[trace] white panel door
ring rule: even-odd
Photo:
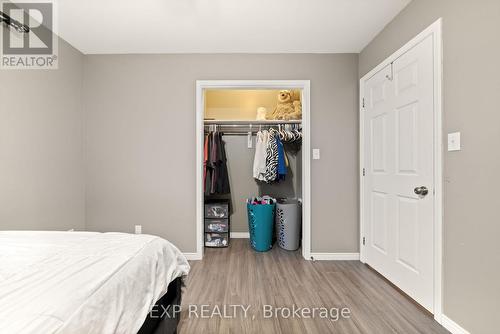
[[[365,261],[424,307],[433,313],[433,198],[434,194],[433,159],[434,126],[433,49],[432,36],[430,36],[365,82],[364,149],[365,172],[364,183],[364,246]]]

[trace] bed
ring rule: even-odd
[[[130,333],[175,332],[178,319],[170,319],[163,310],[173,303],[180,305],[180,291],[182,280],[189,272],[189,263],[177,248],[164,239],[149,235],[134,235],[122,233],[0,231],[0,333],[100,333]]]

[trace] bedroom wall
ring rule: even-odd
[[[312,249],[316,252],[358,252],[358,142],[356,130],[358,123],[358,55],[352,54],[241,55],[184,55],[90,55],[85,57],[84,84],[84,101],[86,136],[86,209],[88,230],[132,232],[135,224],[142,224],[144,233],[157,234],[170,240],[185,252],[196,252],[195,218],[195,81],[201,79],[311,79],[312,147],[321,149],[321,160],[312,161]]]
[[[82,97],[83,55],[60,38],[59,43],[59,70],[0,70],[0,230],[56,230],[85,229],[84,196],[84,175],[82,139]]]
[[[500,233],[498,209],[500,205],[500,180],[498,173],[500,166],[500,150],[496,147],[500,140],[500,117],[497,97],[500,90],[500,45],[499,41],[500,23],[500,2],[495,0],[471,1],[461,0],[413,0],[361,53],[359,59],[360,77],[437,19],[443,17],[444,71],[444,134],[460,131],[462,135],[462,150],[458,152],[444,152],[444,280],[443,284],[444,302],[444,314],[471,333],[494,333],[496,326],[493,322],[500,317],[500,290],[497,285],[500,280],[499,256],[500,248],[496,238]]]

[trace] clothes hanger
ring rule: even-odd
[[[285,130],[286,125],[285,125],[280,128],[280,138],[282,141],[286,141],[287,139],[286,128]]]
[[[281,130],[281,140],[285,142],[288,142],[289,140],[288,127],[289,126],[285,124]]]
[[[293,130],[294,138],[293,140],[294,142],[300,140],[301,138],[301,134],[299,130],[297,125],[295,125]]]
[[[287,141],[287,136],[288,138],[286,131],[287,133],[286,126],[287,125],[283,125],[281,129],[280,138],[281,140],[285,142]]]
[[[295,137],[293,132],[292,129],[293,131],[293,126],[291,125],[287,125],[287,133],[286,131],[287,137],[287,141],[291,142],[292,141],[293,141]]]

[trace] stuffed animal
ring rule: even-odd
[[[294,120],[301,119],[302,113],[301,102],[293,99],[292,92],[288,90],[281,90],[278,96],[278,103],[276,107],[272,113],[266,113],[266,119],[271,120]]]

